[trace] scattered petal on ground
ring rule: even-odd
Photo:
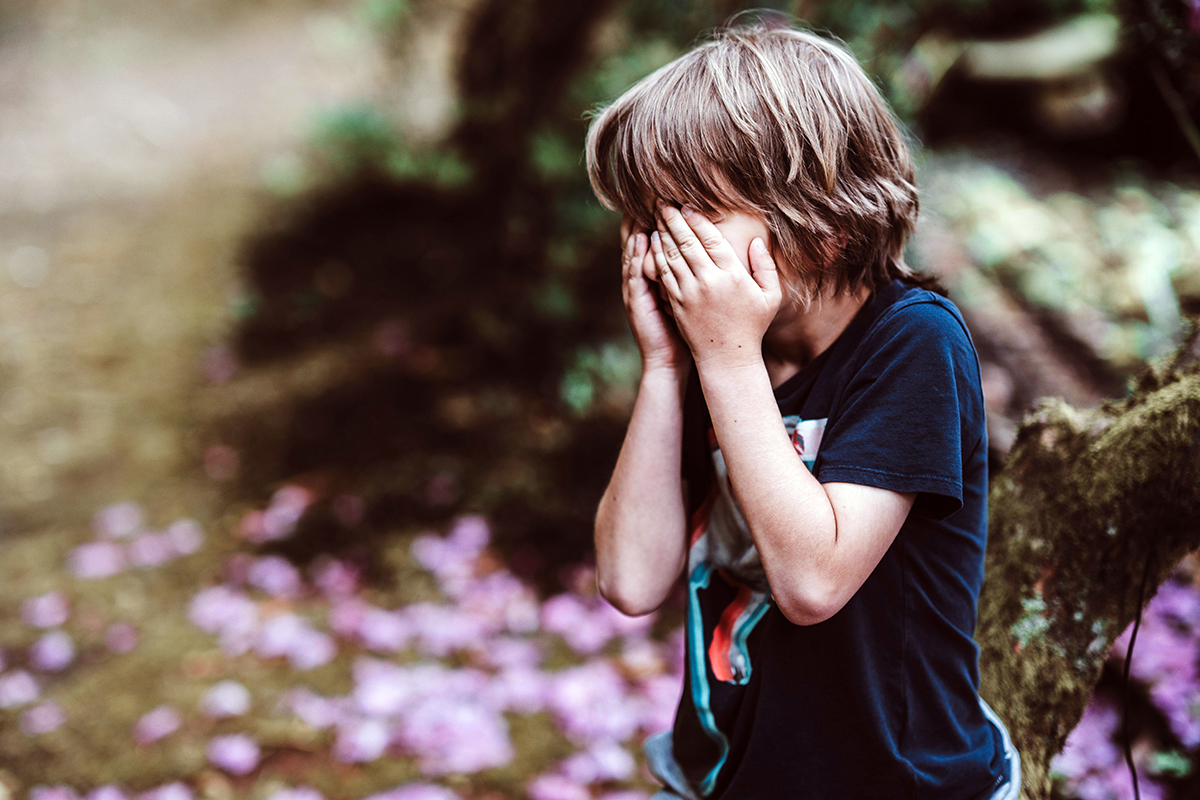
[[[58,785],[56,786],[35,786],[30,789],[29,796],[29,800],[79,800],[79,794],[72,788],[65,785]]]
[[[66,632],[59,630],[55,630],[47,633],[40,638],[31,646],[29,654],[30,664],[41,671],[56,672],[63,670],[73,662],[76,654],[74,642]]]
[[[205,751],[209,763],[218,768],[235,775],[245,775],[257,768],[261,753],[259,746],[255,740],[244,734],[231,734],[216,737],[209,741]]]
[[[182,726],[182,718],[178,711],[169,705],[161,705],[143,715],[134,726],[133,735],[134,741],[141,745],[146,745],[160,740],[176,732]]]
[[[26,600],[21,607],[21,616],[23,621],[31,627],[44,629],[57,627],[66,623],[70,615],[69,603],[65,594],[60,591],[54,591]]]
[[[37,700],[39,696],[39,687],[34,677],[24,670],[16,670],[0,676],[0,709],[14,708],[31,703]]]
[[[84,543],[72,550],[68,557],[68,569],[75,578],[82,579],[100,579],[110,577],[123,571],[127,565],[125,548],[117,542],[105,541]]]
[[[46,701],[24,711],[20,719],[21,728],[28,735],[39,735],[51,732],[60,727],[66,720],[66,716],[61,707],[55,701]]]
[[[587,788],[565,776],[554,774],[546,774],[534,778],[527,786],[527,797],[531,800],[591,800],[591,793]]]
[[[324,795],[314,788],[309,786],[301,786],[299,787],[279,789],[267,796],[266,800],[325,800]]]
[[[216,719],[239,716],[248,712],[251,705],[251,695],[248,689],[242,684],[232,680],[224,680],[213,686],[205,695],[201,702],[201,709],[206,716]]]
[[[110,651],[120,654],[128,653],[136,649],[139,639],[138,631],[132,624],[125,622],[117,622],[108,627],[105,634],[105,644]]]
[[[130,795],[118,786],[110,784],[95,788],[84,796],[84,800],[129,800]]]
[[[106,538],[124,538],[134,535],[142,530],[143,522],[143,513],[140,505],[134,502],[124,502],[107,506],[96,513],[93,519],[93,530],[99,536]]]

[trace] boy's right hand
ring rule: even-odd
[[[630,218],[624,218],[620,231],[624,245],[622,258],[623,276],[622,296],[627,317],[643,361],[643,373],[658,368],[666,368],[681,374],[691,355],[664,307],[666,303],[661,301],[648,276],[656,273],[647,233],[633,229]]]

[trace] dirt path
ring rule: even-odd
[[[0,508],[6,515],[2,536],[10,541],[26,532],[79,523],[99,505],[133,494],[144,501],[158,493],[162,514],[199,511],[174,507],[196,501],[197,444],[189,439],[186,399],[204,377],[204,353],[224,340],[241,293],[236,262],[241,241],[280,195],[300,187],[304,139],[319,112],[377,97],[389,65],[380,42],[347,2],[272,4],[253,13],[226,11],[220,20],[183,2],[150,13],[115,2],[85,11],[63,1],[14,20],[0,44],[0,451]]]

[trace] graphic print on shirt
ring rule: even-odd
[[[760,559],[743,516],[734,496],[723,457],[711,429],[709,435],[714,475],[709,495],[692,518],[688,571],[689,576],[687,653],[692,701],[702,727],[715,746],[715,763],[699,781],[702,794],[710,793],[728,754],[728,743],[715,718],[711,700],[714,687],[709,685],[709,670],[719,683],[744,687],[753,671],[746,640],[770,607],[770,592]],[[827,419],[802,420],[793,414],[782,419],[788,436],[805,466],[812,470],[826,425]],[[712,597],[707,604],[709,619],[705,619],[702,594]],[[713,620],[714,608],[721,609],[720,602],[726,603]],[[728,599],[713,603],[717,595]]]

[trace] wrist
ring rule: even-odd
[[[677,392],[682,396],[683,391],[686,386],[689,366],[687,361],[679,362],[667,360],[661,361],[644,361],[639,384],[639,392],[660,390],[669,390]]]

